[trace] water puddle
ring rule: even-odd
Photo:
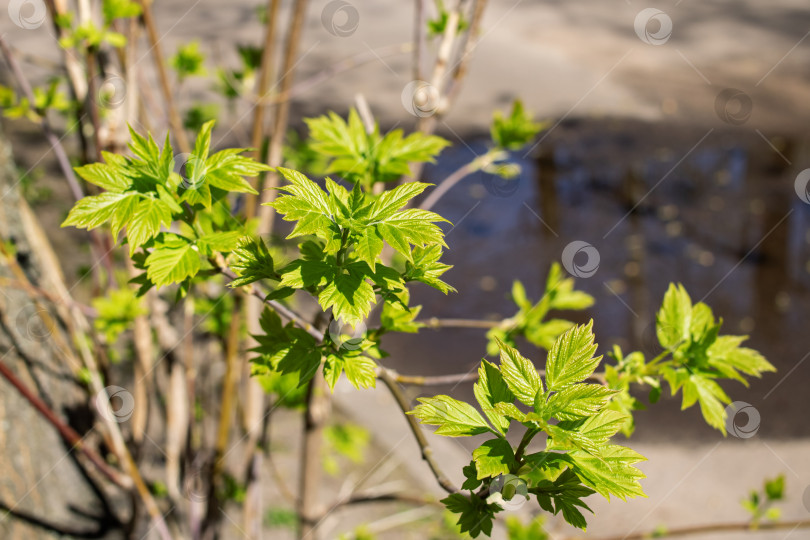
[[[596,305],[584,313],[566,314],[581,323],[593,317],[602,355],[614,342],[626,349],[658,354],[652,321],[668,283],[683,282],[695,302],[704,299],[724,321],[723,332],[751,335],[748,345],[761,351],[779,370],[746,388],[734,381],[724,384],[733,399],[751,402],[762,413],[761,434],[771,437],[810,436],[810,423],[802,417],[810,408],[810,393],[805,391],[810,377],[810,335],[807,331],[810,277],[810,207],[795,194],[794,179],[810,162],[806,140],[770,138],[751,128],[720,129],[654,124],[623,120],[592,120],[561,123],[533,151],[513,154],[524,170],[512,184],[480,173],[465,179],[433,208],[450,220],[445,261],[456,266],[445,276],[460,292],[449,298],[418,286],[413,301],[422,304],[424,316],[473,318],[510,316],[516,309],[507,296],[513,279],[521,280],[534,300],[540,296],[548,267],[571,241],[587,242],[597,250],[600,264],[591,277],[577,280],[578,286],[596,297]],[[459,328],[386,338],[396,368],[405,373],[452,373],[472,369],[485,352],[483,332]],[[697,407],[680,413],[678,400],[665,400],[648,412],[638,413],[639,438],[717,437],[702,421]],[[482,143],[457,145],[445,152],[437,165],[426,170],[426,180],[436,182],[487,148]],[[526,344],[523,351],[541,365],[545,354]],[[453,391],[471,398],[470,384]],[[587,254],[580,253],[574,263],[586,265]]]

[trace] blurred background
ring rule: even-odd
[[[413,297],[425,317],[501,319],[517,311],[508,294],[515,278],[524,282],[530,299],[539,300],[549,267],[574,240],[595,247],[599,266],[576,284],[597,299],[589,310],[566,315],[580,323],[592,319],[602,355],[614,344],[652,356],[658,352],[653,318],[669,282],[682,282],[695,301],[705,301],[723,321],[723,332],[750,335],[747,345],[762,352],[779,370],[746,387],[735,383],[725,386],[732,399],[753,405],[761,418],[754,438],[723,437],[704,423],[697,407],[681,412],[679,396],[636,414],[637,430],[628,444],[650,459],[641,465],[649,498],[630,502],[593,500],[590,530],[597,536],[650,530],[659,524],[678,525],[745,519],[740,500],[765,478],[784,473],[787,485],[786,519],[810,519],[810,332],[810,172],[810,98],[810,8],[801,0],[689,2],[490,0],[458,99],[435,130],[454,144],[424,171],[424,181],[437,183],[486,150],[493,110],[507,110],[516,97],[547,126],[534,144],[510,155],[522,172],[510,182],[479,172],[461,181],[433,209],[448,218],[446,263],[456,265],[445,277],[459,291],[449,299],[423,287]],[[413,3],[388,0],[349,0],[332,12],[326,0],[312,0],[304,27],[296,78],[305,83],[292,102],[291,127],[306,137],[304,118],[333,110],[344,117],[361,92],[382,130],[415,128],[418,118],[409,109],[412,53],[402,46],[413,39]],[[177,103],[186,111],[211,103],[219,118],[214,147],[250,146],[249,104],[225,98],[216,85],[218,70],[237,72],[243,62],[235,46],[259,44],[264,37],[257,0],[160,0],[152,7],[166,54],[196,39],[210,77],[190,77],[177,86]],[[62,263],[69,284],[86,262],[75,255],[84,240],[79,230],[58,228],[71,204],[67,188],[38,127],[20,120],[3,121],[19,169],[28,179],[25,193]],[[443,374],[471,371],[485,354],[486,339],[479,329],[447,329],[387,337],[391,367],[408,374]],[[48,27],[28,30],[1,15],[0,30],[17,52],[32,83],[44,84],[61,56]],[[396,447],[406,425],[386,426],[389,402],[348,392],[337,403],[360,424],[367,423],[381,448]],[[420,461],[407,466],[417,485],[434,488]],[[750,538],[810,538],[804,530],[752,534]],[[474,448],[438,441],[449,462]],[[571,274],[594,260],[581,252],[565,267]],[[471,384],[436,390],[471,399]],[[146,71],[138,85],[157,86],[155,75]],[[412,449],[404,444],[393,453],[405,461]],[[324,68],[353,65],[321,79]],[[545,353],[526,354],[540,363]]]

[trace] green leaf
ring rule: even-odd
[[[491,431],[483,417],[470,405],[445,395],[440,395],[430,398],[417,398],[421,404],[408,413],[416,416],[423,424],[439,426],[435,434],[454,437],[475,435]]]
[[[506,418],[513,419],[519,422],[524,422],[525,420],[526,414],[521,411],[517,407],[514,403],[496,403],[494,408],[498,414]]]
[[[669,349],[676,347],[681,343],[690,339],[690,331],[692,323],[692,305],[690,297],[682,285],[670,284],[656,318],[656,331],[658,339],[662,347]]]
[[[495,112],[491,129],[491,135],[493,140],[498,147],[513,150],[518,150],[530,142],[545,125],[532,122],[531,116],[524,109],[522,102],[518,99],[513,102],[511,114],[506,118],[500,110]]]
[[[409,297],[408,289],[404,289],[395,295],[395,301],[388,301],[384,302],[380,318],[381,326],[387,331],[410,333],[416,333],[425,325],[414,321],[421,310],[421,306],[412,306],[408,307]]]
[[[581,422],[574,422],[566,421],[558,423],[558,426],[567,429],[573,428],[578,433],[586,437],[598,445],[604,444],[621,429],[627,419],[627,415],[621,412],[610,409],[604,409],[595,415],[587,418]]]
[[[476,465],[477,475],[478,480],[509,473],[515,465],[515,455],[508,441],[499,438],[487,441],[472,452],[473,459]]]
[[[556,319],[552,319],[540,323],[527,325],[525,329],[526,338],[533,344],[550,351],[558,337],[573,327],[574,323],[568,320]]]
[[[410,261],[406,263],[406,271],[403,278],[407,281],[419,281],[437,289],[446,294],[450,292],[456,292],[456,289],[451,286],[440,279],[440,276],[453,267],[442,263],[439,260],[442,254],[442,248],[438,245],[432,245],[427,247],[414,247],[410,257]]]
[[[616,445],[607,445],[601,449],[601,458],[579,451],[574,451],[567,454],[569,460],[575,473],[585,484],[609,500],[612,494],[625,501],[627,497],[645,496],[639,481],[646,476],[632,464],[646,460],[643,456],[628,448]]]
[[[594,343],[594,336],[592,330],[593,320],[586,325],[576,326],[559,337],[549,352],[546,365],[546,381],[549,391],[558,391],[570,385],[583,380],[592,375],[601,360],[601,356],[593,357],[597,347]]]
[[[125,169],[117,160],[114,164],[110,163],[95,163],[82,166],[74,169],[81,178],[110,192],[121,193],[129,187],[130,183],[130,179],[125,176]],[[107,156],[111,155],[104,153]]]
[[[280,270],[281,278],[280,285],[299,289],[317,287],[326,284],[334,279],[334,275],[338,268],[330,261],[299,259],[294,261]]]
[[[279,167],[278,170],[291,184],[278,188],[288,193],[279,197],[271,203],[265,203],[276,209],[286,221],[297,221],[296,225],[288,238],[306,235],[315,235],[328,240],[337,229],[335,224],[330,202],[326,193],[316,184],[297,171]]]
[[[306,331],[294,327],[291,323],[286,326],[282,326],[280,317],[273,310],[266,308],[262,314],[260,324],[264,334],[254,336],[258,344],[252,351],[261,354],[260,359],[252,361],[262,363],[267,367],[284,375],[288,375],[297,379],[297,387],[303,386],[313,377],[321,363],[321,356],[314,339]]]
[[[205,58],[199,49],[199,42],[193,41],[180,47],[175,55],[170,58],[170,63],[177,73],[180,82],[189,76],[206,74],[203,65]]]
[[[503,435],[510,425],[510,420],[498,412],[495,404],[502,403],[512,404],[516,398],[504,380],[497,366],[483,359],[478,371],[480,377],[474,386],[474,394],[484,413],[496,429]]]
[[[355,253],[358,258],[368,264],[373,272],[376,268],[376,260],[381,253],[384,247],[384,242],[382,238],[374,227],[368,227],[357,239],[355,243]]]
[[[254,177],[263,172],[272,170],[269,166],[246,156],[240,154],[248,149],[235,148],[220,151],[209,157],[205,163],[205,179],[211,186],[231,192],[257,194],[257,191],[243,177]]]
[[[524,357],[515,349],[498,340],[498,345],[500,349],[500,371],[505,382],[508,387],[518,400],[527,405],[533,405],[537,394],[543,392],[543,386],[540,377],[531,361]]]
[[[538,502],[543,509],[556,515],[561,511],[565,520],[573,526],[585,530],[587,525],[584,517],[579,509],[583,508],[591,512],[592,510],[581,499],[595,493],[595,491],[582,485],[580,480],[571,469],[566,469],[555,479],[542,481],[532,488],[532,492],[536,494]]]
[[[683,385],[683,395],[682,410],[691,407],[695,402],[699,402],[701,411],[706,422],[711,426],[719,430],[725,435],[725,423],[726,415],[724,406],[732,401],[718,384],[709,377],[698,374],[691,374],[685,381]]]
[[[102,10],[105,23],[108,27],[114,19],[134,17],[141,15],[141,8],[139,4],[130,0],[104,0],[102,4]]]
[[[125,216],[118,217],[120,222],[125,223],[130,219],[141,197],[135,193],[124,193],[104,192],[98,195],[84,197],[76,203],[61,226],[74,226],[78,228],[93,229],[100,226],[111,219],[115,219],[116,212],[126,208]],[[116,233],[121,226],[114,228]]]
[[[147,277],[155,286],[160,287],[174,283],[178,283],[196,275],[200,268],[200,257],[198,251],[189,243],[178,242],[167,246],[154,249],[146,259]]]
[[[418,182],[406,182],[393,189],[383,192],[374,202],[367,218],[371,222],[381,222],[386,220],[395,215],[396,212],[407,204],[412,199],[423,192],[427,188],[433,184]]]
[[[784,498],[785,476],[781,474],[772,480],[766,480],[764,486],[764,490],[767,498],[772,501],[782,500]]]
[[[365,279],[366,275],[355,266],[349,264],[348,273],[337,274],[318,295],[318,301],[324,310],[332,309],[333,316],[337,319],[342,319],[346,322],[353,325],[362,321],[367,317],[376,298],[373,288]]]
[[[728,336],[719,336],[710,346],[706,352],[709,364],[726,376],[734,378],[733,374],[737,370],[752,376],[760,377],[762,373],[776,371],[775,367],[758,352],[749,348],[739,346],[748,337],[744,336]],[[743,378],[739,377],[742,382],[747,385],[747,381]]]
[[[477,477],[477,472],[475,462],[471,462],[470,464],[463,467],[462,471],[465,477],[465,480],[461,487],[462,490],[474,490],[483,483]]]
[[[163,201],[149,197],[141,199],[136,206],[131,219],[127,224],[127,240],[129,244],[130,256],[139,247],[157,235],[160,231],[162,226],[169,227],[172,220],[171,208]]]
[[[437,214],[426,210],[412,208],[400,211],[385,219],[374,222],[377,230],[384,240],[396,250],[406,257],[411,258],[410,245],[423,246],[435,244],[446,246],[443,237],[443,231],[432,222],[447,221]]]
[[[440,137],[416,133],[404,138],[401,130],[393,130],[382,137],[376,125],[372,133],[367,133],[356,111],[353,109],[349,111],[348,123],[331,111],[327,116],[305,119],[310,131],[310,148],[320,154],[331,158],[326,173],[336,173],[350,182],[361,184],[368,188],[376,182],[387,182],[399,179],[401,176],[410,174],[409,163],[431,161],[449,143]]]
[[[488,504],[480,498],[474,495],[469,498],[462,494],[455,493],[440,501],[446,506],[448,510],[459,515],[458,524],[462,533],[467,533],[474,538],[478,537],[482,532],[487,536],[490,536],[492,532],[494,514],[501,510],[496,504]]]
[[[231,287],[240,287],[264,279],[278,279],[274,271],[274,262],[263,240],[259,238],[242,237],[233,253],[233,258],[230,264],[232,269],[240,276],[227,284]]]
[[[207,234],[196,241],[196,244],[203,253],[210,256],[215,252],[223,252],[227,253],[232,251],[238,247],[243,234],[239,231],[227,231],[223,232],[218,232]]]
[[[560,423],[556,425],[549,425],[544,429],[549,435],[549,439],[547,442],[547,450],[555,451],[560,450],[567,451],[580,450],[590,455],[599,457],[601,453],[599,444],[583,434],[578,432],[574,427]]]
[[[373,388],[376,384],[375,362],[367,356],[360,354],[350,354],[344,356],[343,361],[344,361],[343,368],[350,383],[356,388]]]
[[[544,408],[544,419],[554,417],[560,420],[575,420],[585,417],[592,416],[602,409],[617,391],[598,384],[573,384],[550,396]]]

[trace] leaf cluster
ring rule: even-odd
[[[456,437],[486,434],[493,436],[472,453],[472,462],[463,470],[467,479],[461,488],[471,494],[456,493],[443,500],[449,509],[458,514],[461,530],[473,536],[491,533],[493,515],[521,498],[527,500],[534,497],[541,508],[555,514],[561,513],[570,524],[585,530],[586,522],[581,510],[591,510],[582,499],[594,493],[622,498],[644,496],[639,481],[644,475],[633,465],[645,458],[628,448],[611,443],[611,437],[623,426],[625,414],[609,409],[608,404],[615,391],[602,385],[587,383],[602,359],[595,355],[596,345],[590,324],[571,327],[557,338],[548,353],[544,378],[532,363],[514,348],[498,340],[500,355],[499,365],[482,360],[474,393],[482,414],[473,406],[445,395],[422,399],[412,413],[423,423],[436,426],[436,434]],[[545,434],[545,450],[527,453],[529,443],[538,434]],[[521,442],[515,449],[506,437],[515,429],[522,431]]]

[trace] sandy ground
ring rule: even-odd
[[[481,38],[459,101],[440,127],[440,131],[461,136],[486,128],[492,110],[519,96],[542,117],[557,118],[612,116],[724,126],[723,121],[740,119],[744,129],[758,130],[764,135],[802,132],[809,117],[810,12],[804,0],[681,2],[650,4],[633,0],[563,2],[559,0],[492,0],[486,16]],[[649,499],[607,503],[594,497],[590,534],[601,535],[648,530],[663,522],[671,526],[745,519],[739,500],[766,477],[785,473],[788,487],[785,519],[810,519],[810,447],[807,440],[721,439],[719,434],[715,443],[632,445],[650,460],[641,466],[649,478],[644,483]],[[413,17],[411,3],[391,0],[351,0],[358,28],[346,38],[330,34],[320,17],[327,0],[313,0],[304,36],[300,74],[302,78],[341,59],[409,41]],[[234,64],[233,43],[258,43],[262,31],[253,14],[258,1],[162,1],[155,8],[166,52],[195,37],[215,60]],[[332,107],[343,112],[362,90],[382,124],[412,126],[414,118],[405,112],[400,96],[412,78],[407,56],[388,56],[336,76],[301,95],[294,119]],[[369,424],[381,448],[389,448],[419,485],[435,492],[435,483],[417,454],[403,420],[388,420],[398,415],[385,392],[339,393],[338,406],[359,422]],[[0,29],[17,49],[39,57],[57,59],[47,27],[23,31],[1,13]],[[450,464],[468,459],[469,449],[443,438],[433,437],[443,463]],[[642,40],[633,26],[640,12],[649,6],[663,10],[663,16],[641,28]],[[186,86],[181,97],[185,103],[211,95],[206,85],[198,81]],[[807,530],[756,534],[745,538],[778,539],[810,538]],[[722,98],[727,88],[739,89],[737,103]],[[27,66],[33,78],[41,80],[43,70]],[[736,534],[700,538],[738,538]]]

